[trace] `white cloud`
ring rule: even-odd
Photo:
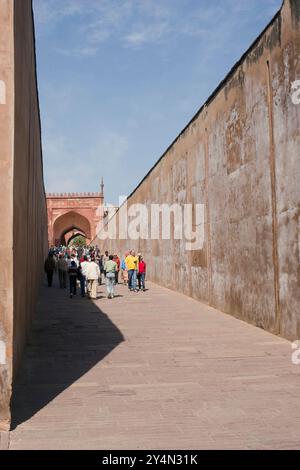
[[[72,132],[72,119],[78,109],[72,105],[80,93],[78,103],[84,97],[72,76],[66,75],[66,83],[51,88],[45,85],[51,82],[51,77],[44,77],[42,99],[45,115],[43,124],[46,185],[48,191],[98,190],[93,185],[103,176],[118,187],[123,184],[122,174],[126,180],[129,162],[142,160],[132,144],[143,125],[149,126],[149,135],[156,129],[166,126],[169,106],[177,116],[176,127],[181,115],[192,116],[204,86],[204,97],[207,97],[207,88],[214,88],[218,80],[224,77],[223,68],[219,68],[219,77],[215,71],[225,56],[229,57],[228,66],[233,64],[232,57],[238,59],[241,52],[241,41],[246,39],[241,32],[252,23],[253,40],[256,36],[253,24],[267,14],[271,17],[280,6],[281,0],[263,0],[263,8],[254,8],[248,0],[213,0],[209,2],[200,0],[34,0],[36,20],[38,33],[47,37],[47,52],[52,49],[66,56],[87,58],[96,56],[104,45],[114,42],[121,50],[122,55],[128,53],[128,47],[134,50],[149,47],[156,47],[173,67],[173,54],[168,46],[181,46],[183,40],[190,41],[183,46],[191,48],[194,60],[187,73],[186,90],[178,86],[179,82],[173,75],[170,85],[174,99],[171,104],[166,101],[159,106],[155,105],[158,101],[149,99],[151,84],[146,86],[147,92],[141,103],[138,96],[130,105],[133,109],[125,114],[120,104],[120,113],[124,113],[124,126],[120,135],[116,130],[116,120],[97,111],[97,123],[105,122],[108,129],[97,128],[95,116],[87,123],[84,113],[82,127],[75,118]],[[163,97],[164,90],[156,87],[154,95]],[[141,119],[147,98],[149,104],[146,115]],[[153,59],[153,69],[159,74],[159,66]],[[137,174],[130,174],[130,181],[136,181]],[[67,121],[66,136],[60,136]],[[131,62],[124,60],[119,68],[124,67]],[[120,51],[113,50],[117,59]],[[91,66],[89,74],[95,73]],[[63,36],[64,43],[58,43]],[[258,26],[257,35],[262,28]],[[112,100],[111,107],[117,102]],[[93,62],[102,64],[101,60]],[[189,91],[193,85],[194,91]]]
[[[133,29],[133,31],[128,34],[124,37],[125,42],[129,45],[138,47],[147,44],[153,44],[161,42],[164,37],[170,32],[170,28],[167,22],[160,23],[147,25],[142,24]]]
[[[57,22],[62,21],[67,17],[78,15],[81,15],[84,11],[85,6],[82,0],[34,0],[34,7],[35,19],[37,24],[48,25],[55,25]]]
[[[38,31],[45,35],[47,30],[55,28],[58,24],[70,18],[77,18],[81,23],[81,27],[74,23],[73,28],[73,43],[68,52],[65,46],[61,52],[65,55],[92,56],[96,55],[102,43],[113,38],[123,45],[134,48],[149,45],[158,44],[172,35],[191,36],[203,37],[208,42],[212,40],[214,35],[226,34],[234,28],[247,20],[248,13],[251,9],[248,0],[229,0],[206,2],[191,2],[186,0],[87,0],[39,0],[34,0],[34,7]],[[281,0],[264,0],[264,12],[267,8],[271,17],[279,6]]]

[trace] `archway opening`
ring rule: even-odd
[[[70,244],[75,237],[81,236],[87,239],[87,236],[85,232],[79,228],[77,227],[71,227],[67,229],[62,233],[60,241],[60,244],[66,246]]]
[[[54,235],[55,245],[61,245],[65,246],[69,245],[72,240],[76,237],[81,236],[86,240],[86,244],[90,243],[91,235],[91,228],[90,223],[87,218],[76,212],[71,211],[59,217],[54,223],[53,229]]]
[[[69,239],[66,239],[66,242],[67,246],[72,246],[79,247],[86,246],[87,244],[87,239],[85,235],[77,231],[77,232],[72,235]]]

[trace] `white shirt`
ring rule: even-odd
[[[83,261],[81,264],[82,270],[82,274],[85,276],[87,276],[88,267],[90,263],[87,261]]]
[[[100,276],[100,272],[99,265],[96,263],[92,261],[89,264],[88,262],[87,271],[87,279],[90,280],[95,280],[99,278]]]

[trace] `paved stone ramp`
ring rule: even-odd
[[[106,299],[104,288],[99,288],[99,299],[95,302],[77,297],[71,300],[58,288],[42,288],[37,318],[19,377],[14,402],[14,428],[10,436],[10,449],[271,449],[300,448],[300,367],[291,364],[291,346],[289,342],[244,323],[184,296],[149,283],[147,293],[129,293],[123,285],[118,287],[119,296],[113,300]]]

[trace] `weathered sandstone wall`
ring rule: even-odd
[[[204,302],[238,318],[293,340],[300,337],[300,267],[299,260],[300,238],[300,105],[293,104],[291,88],[293,82],[300,79],[300,2],[296,0],[285,0],[281,10],[184,130],[178,137],[129,198],[128,207],[138,202],[149,206],[154,203],[205,203],[205,244],[202,251],[186,252],[185,241],[127,240],[105,243],[110,250],[122,253],[130,247],[143,253],[148,264],[148,278],[155,282]],[[103,246],[103,242],[98,238],[93,242]]]
[[[31,0],[0,0],[0,81],[5,83],[5,100],[0,101],[0,175],[1,187],[0,210],[1,217],[0,226],[0,254],[2,265],[0,281],[0,340],[4,351],[0,359],[0,430],[8,430],[10,423],[10,404],[12,384],[18,368],[30,326],[39,287],[44,258],[47,247],[47,221],[45,195],[43,180],[39,109],[36,76],[34,31]]]

